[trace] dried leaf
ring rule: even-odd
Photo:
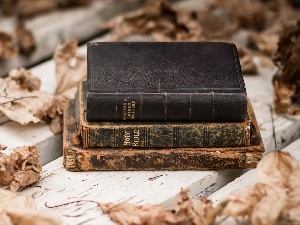
[[[1,145],[0,143],[0,150],[4,150],[8,147],[7,146]]]
[[[262,159],[257,166],[257,183],[243,188],[227,198],[227,199],[223,201],[227,203],[223,210],[223,214],[227,216],[231,216],[237,219],[239,217],[247,217],[252,224],[260,224],[264,225],[281,224],[285,221],[288,224],[300,224],[300,183],[299,179],[300,173],[300,166],[299,162],[287,152],[279,151],[274,151]]]
[[[17,15],[22,18],[29,18],[54,10],[55,6],[55,1],[51,0],[15,0],[17,1],[12,1],[13,7],[13,11],[19,14]]]
[[[299,65],[300,57],[300,19],[297,24],[298,25],[285,26],[279,40],[278,49],[274,58],[274,62],[280,67],[277,73],[274,77],[274,95],[275,111],[281,113],[300,114],[300,63]],[[293,106],[292,102],[298,105]]]
[[[202,31],[203,30],[198,22],[190,16],[192,12],[173,9],[167,1],[163,0],[147,0],[145,9],[143,9],[126,14],[116,18],[101,26],[100,29],[107,29],[111,30],[110,37],[112,41],[119,41],[133,34],[151,35],[156,41],[202,41],[206,39]]]
[[[24,22],[25,21],[19,20],[16,29],[16,35],[18,42],[18,44],[20,51],[21,54],[28,56],[35,50],[36,46],[34,37],[31,31],[26,28]]]
[[[52,120],[50,127],[53,133],[59,133],[62,129],[62,120],[61,116],[65,105],[70,99],[74,98],[78,85],[81,81],[86,79],[87,73],[87,63],[86,56],[81,55],[77,53],[77,41],[71,40],[66,43],[58,46],[54,55],[54,60],[56,64],[56,74],[57,86],[53,100],[52,105],[48,110],[48,115]]]
[[[33,76],[30,71],[26,70],[23,68],[19,69],[20,70],[15,69],[11,70],[9,75],[12,81],[15,81],[17,85],[19,85],[20,88],[28,91],[31,92],[36,90],[36,91],[40,89],[40,84],[41,84],[40,80],[36,77]]]
[[[8,34],[3,32],[0,32],[0,60],[3,59],[10,59],[16,56],[18,52],[18,48],[17,47],[14,43],[14,40],[11,35]]]
[[[233,23],[237,23],[239,27],[254,29],[260,31],[264,29],[268,24],[275,16],[275,13],[271,10],[269,10],[269,3],[258,0],[246,0],[242,1],[236,0],[217,0],[211,3],[211,7],[220,9],[221,10],[226,10],[227,14],[229,14],[231,19]]]
[[[191,18],[195,18],[196,21],[201,25],[202,31],[207,38],[211,40],[211,39],[222,38],[222,39],[230,37],[233,33],[237,31],[238,28],[238,24],[228,19],[226,15],[224,14],[216,13],[212,10],[213,11],[191,11],[189,17]],[[187,25],[190,21],[186,21]]]
[[[254,63],[252,54],[250,50],[245,47],[244,47],[241,45],[237,44],[238,55],[239,55],[242,72],[245,74],[253,74],[257,73],[257,68],[255,64]]]
[[[57,6],[60,8],[65,8],[79,6],[85,6],[91,3],[91,0],[57,0]]]
[[[274,54],[277,48],[277,45],[279,37],[277,34],[261,33],[260,34],[256,33],[252,33],[250,36],[250,41],[260,52],[261,53],[269,56],[270,57]]]
[[[51,217],[47,214],[37,209],[36,205],[32,197],[27,196],[23,196],[13,192],[6,190],[0,189],[0,224],[9,225],[59,225],[60,221],[57,219]]]
[[[0,97],[0,111],[5,114],[9,118],[17,122],[24,125],[30,122],[40,122],[43,117],[47,115],[47,111],[50,107],[52,103],[53,96],[42,92],[38,90],[40,85],[39,80],[35,77],[28,71],[22,68],[18,70],[12,70],[7,78],[0,79],[0,91],[5,90],[6,94],[1,96]]]
[[[103,212],[108,214],[113,221],[121,225],[153,225],[192,224],[210,224],[208,222],[210,218],[206,216],[206,213],[212,209],[212,205],[210,201],[206,200],[191,200],[188,196],[188,189],[182,189],[180,193],[176,196],[176,202],[173,210],[169,210],[165,208],[160,205],[150,205],[152,204],[137,206],[133,205],[127,202],[123,202],[118,204],[110,203],[103,204],[99,204]]]
[[[151,205],[135,206],[127,202],[123,202],[118,204],[108,203],[104,204],[100,204],[101,209],[110,216],[112,220],[118,224],[123,225],[157,225],[174,224],[179,223],[175,216],[172,212],[159,205]]]
[[[30,71],[28,71],[22,68],[18,70],[12,70],[7,78],[3,79],[0,78],[0,90],[3,94],[0,98],[0,111],[12,120],[24,125],[30,122],[51,121],[50,129],[55,133],[61,132],[62,128],[62,115],[64,106],[68,100],[74,98],[79,82],[86,79],[87,70],[86,65],[86,56],[84,56],[77,54],[77,41],[70,41],[65,44],[58,46],[54,58],[56,65],[56,71],[57,87],[54,96],[40,91],[40,83],[39,79],[33,76]]]
[[[74,97],[75,92],[72,88],[76,89],[79,82],[86,78],[87,72],[86,63],[87,65],[86,57],[77,53],[77,41],[71,40],[63,44],[58,46],[56,50],[54,55],[54,59],[56,66],[56,73],[57,87],[54,95],[63,95],[69,97]]]
[[[4,152],[0,152],[0,185],[10,185],[10,189],[13,191],[17,191],[19,189],[27,186],[38,181],[40,178],[41,166],[38,161],[39,151],[35,146],[25,146],[21,147],[17,147],[9,154],[5,154]]]

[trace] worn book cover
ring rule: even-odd
[[[88,62],[88,68],[87,112],[86,116],[88,121],[109,121],[113,122],[126,121],[220,121],[245,121],[247,114],[247,96],[236,47],[234,44],[222,42],[174,42],[166,43],[150,42],[120,42],[116,43],[110,42],[96,42],[88,44],[87,52]]]
[[[86,80],[80,84],[75,98],[76,104],[76,119],[78,134],[82,141],[83,148],[102,147],[134,148],[139,147],[216,147],[227,146],[231,147],[238,146],[246,146],[250,145],[251,129],[253,125],[249,114],[244,122],[194,122],[129,122],[90,122],[86,120],[86,98],[84,97],[86,92]]]
[[[221,169],[251,168],[255,167],[262,156],[264,149],[260,133],[256,121],[253,121],[254,125],[253,134],[251,138],[250,146],[244,147],[222,147],[200,148],[92,148],[84,149],[80,140],[77,135],[75,112],[75,101],[71,99],[64,112],[63,148],[64,164],[65,168],[72,171],[107,170],[198,170]],[[251,110],[252,118],[256,118]]]

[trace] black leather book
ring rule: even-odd
[[[87,121],[216,121],[244,121],[247,115],[247,95],[241,71],[237,50],[234,44],[218,42],[172,42],[168,43],[122,42],[98,42],[88,44],[88,90],[86,94],[87,102]]]

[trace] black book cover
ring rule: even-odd
[[[243,121],[247,114],[247,100],[246,91],[241,71],[237,50],[234,44],[218,42],[172,42],[168,43],[122,42],[115,43],[109,42],[97,42],[88,44],[88,67],[87,116],[87,121]]]

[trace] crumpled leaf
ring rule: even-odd
[[[107,29],[111,30],[110,35],[110,39],[113,41],[119,41],[133,34],[151,35],[156,41],[202,41],[206,39],[203,33],[203,30],[197,20],[191,16],[191,12],[173,9],[167,1],[163,0],[147,0],[145,8],[115,18],[100,27],[101,31]]]
[[[279,67],[278,71],[273,78],[274,82],[274,96],[275,110],[279,113],[300,114],[300,63],[299,65],[300,57],[300,19],[296,25],[288,25],[284,27],[283,31],[278,43],[278,49],[274,57],[274,61]],[[293,105],[294,102],[297,105]]]
[[[1,145],[0,143],[0,150],[4,150],[8,147],[7,146]]]
[[[226,10],[233,22],[237,22],[239,27],[254,29],[259,31],[263,29],[267,26],[269,21],[275,16],[273,12],[268,8],[268,2],[257,0],[243,0],[242,5],[240,0],[216,0],[211,3],[212,7],[216,8],[227,9]]]
[[[39,91],[40,81],[35,77],[28,71],[22,68],[18,70],[15,69],[10,72],[8,78],[0,78],[0,92],[2,92],[2,95],[0,95],[0,111],[6,115],[9,118],[23,125],[25,125],[31,122],[40,122],[43,117],[47,115],[47,109],[51,106],[52,102],[53,96]]]
[[[31,31],[26,28],[24,21],[20,20],[19,20],[17,24],[16,31],[16,36],[20,52],[22,54],[26,56],[29,56],[35,50],[36,46],[35,39]]]
[[[250,36],[250,41],[260,52],[261,53],[269,56],[270,58],[274,54],[277,48],[278,39],[279,39],[278,35],[277,34],[261,33],[252,33]]]
[[[51,121],[50,128],[54,133],[59,133],[62,129],[62,115],[64,106],[68,100],[74,98],[79,82],[85,79],[87,74],[86,61],[86,57],[77,53],[77,41],[72,40],[64,44],[59,45],[55,53],[54,58],[56,65],[56,73],[57,87],[54,95],[47,94],[40,91],[40,83],[39,79],[33,76],[30,71],[28,71],[22,68],[18,70],[12,70],[7,78],[0,78],[0,96],[0,111],[12,120],[24,125],[30,122],[35,122]]]
[[[2,2],[2,12],[6,15],[12,15],[16,14],[21,18],[28,18],[33,17],[40,14],[51,11],[55,8],[56,2],[52,0],[7,0]]]
[[[201,200],[197,199],[191,200],[188,196],[189,189],[182,189],[180,193],[177,196],[175,205],[173,209],[169,210],[160,205],[150,205],[152,204],[137,206],[133,205],[127,202],[123,202],[118,204],[110,203],[103,204],[99,204],[103,212],[108,214],[115,223],[122,225],[160,225],[183,224],[203,224],[207,223],[211,219],[205,214],[212,209],[212,205],[210,201],[205,199]]]
[[[0,9],[4,15],[9,15],[9,16],[17,14],[19,17],[27,19],[27,18],[31,18],[42,14],[47,12],[51,12],[57,8],[64,8],[82,6],[88,5],[91,1],[92,0],[7,0],[3,1],[0,1]]]
[[[247,48],[242,46],[242,45],[237,44],[238,55],[239,55],[242,72],[245,74],[253,74],[257,73],[257,68],[255,64],[254,64],[252,52],[248,49]]]
[[[10,184],[10,190],[16,191],[33,183],[37,182],[40,178],[40,173],[42,168],[38,161],[39,153],[38,149],[34,146],[21,146],[23,147],[18,147],[14,149],[10,154],[5,154],[5,152],[0,152],[0,185],[5,186]]]
[[[62,118],[63,110],[65,105],[68,100],[74,98],[78,85],[82,80],[86,79],[87,73],[87,61],[86,56],[77,53],[77,41],[72,40],[62,45],[58,46],[54,55],[54,59],[56,66],[56,74],[57,86],[53,100],[52,105],[48,111],[48,115],[52,120],[50,126],[51,130],[55,133],[61,132],[62,128]]]
[[[56,3],[57,1],[57,6],[60,8],[77,7],[75,6],[85,6],[91,3],[91,0],[57,0]]]
[[[14,44],[14,40],[12,36],[6,33],[2,32],[0,32],[0,60],[3,59],[10,59],[16,56],[18,52],[18,47]]]
[[[259,163],[257,167],[257,182],[254,184],[241,189],[223,201],[227,203],[223,210],[223,215],[230,216],[235,218],[248,216],[248,218],[251,224],[261,224],[265,225],[282,224],[300,224],[300,182],[299,178],[300,174],[300,166],[299,162],[287,152],[279,151],[274,151],[263,158]]]
[[[59,225],[60,221],[37,209],[37,207],[32,197],[27,196],[23,196],[13,192],[0,188],[0,224],[7,225]]]

